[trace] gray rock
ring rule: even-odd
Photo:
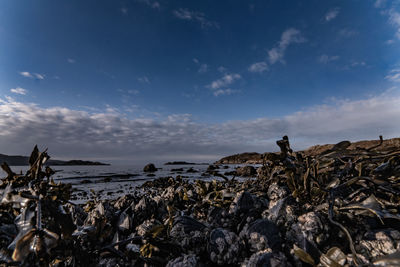
[[[207,248],[209,256],[212,262],[216,263],[219,265],[233,264],[233,263],[237,262],[238,257],[240,249],[240,245],[238,236],[234,233],[222,228],[215,228],[210,234],[209,240]]]

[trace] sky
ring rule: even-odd
[[[22,1],[2,0],[0,4],[0,154],[27,155],[35,144],[48,149],[51,156],[60,159],[91,159],[114,163],[143,163],[151,161],[185,160],[211,162],[223,156],[247,151],[264,152],[278,150],[275,141],[288,134],[294,149],[304,149],[311,145],[370,139],[400,137],[400,1],[378,0],[304,1],[284,0],[191,1],[159,0],[52,0]]]

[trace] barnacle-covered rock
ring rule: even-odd
[[[292,265],[288,262],[286,257],[285,256],[282,252],[274,252],[273,253],[271,249],[267,249],[254,253],[249,259],[242,263],[241,267],[291,267]]]
[[[220,265],[232,264],[238,261],[237,260],[239,255],[240,245],[238,236],[234,233],[221,228],[217,228],[210,232],[209,240],[207,248],[209,256],[212,262],[216,263]]]
[[[227,228],[229,227],[232,221],[232,218],[230,218],[230,215],[226,209],[219,207],[211,207],[208,212],[207,221],[209,223],[214,226],[218,227],[222,227]]]
[[[200,266],[198,256],[197,256],[193,254],[188,254],[190,255],[185,254],[185,255],[179,257],[171,260],[167,263],[166,267],[196,267]]]
[[[361,241],[360,239],[359,246],[360,252],[366,253],[369,257],[373,258],[384,255],[390,254],[395,252],[395,251],[400,249],[400,232],[396,230],[392,229],[388,229],[384,230],[380,230],[373,232],[367,232],[363,237]]]
[[[235,198],[232,202],[229,209],[229,213],[237,215],[236,214],[248,212],[251,209],[255,207],[256,201],[255,197],[247,191],[238,192]]]
[[[293,224],[296,219],[295,210],[294,206],[293,205],[289,205],[289,201],[288,197],[284,197],[286,198],[279,199],[274,206],[273,206],[266,210],[262,213],[262,217],[267,219],[279,226],[283,226],[288,227]]]
[[[280,247],[281,242],[279,230],[275,224],[268,220],[264,219],[259,219],[246,226],[241,232],[239,236],[247,242],[251,251],[255,252],[269,248],[276,249]]]
[[[205,231],[206,226],[191,217],[187,216],[180,216],[174,219],[173,227],[170,232],[171,237],[172,237],[177,241],[184,251],[189,252],[193,252],[197,254],[203,251],[205,247],[205,244],[207,239]]]
[[[276,183],[274,183],[270,185],[267,192],[268,197],[270,201],[270,208],[274,206],[277,202],[279,200],[287,196],[289,191],[288,192],[288,188],[285,186],[281,186]]]

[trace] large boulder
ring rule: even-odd
[[[143,169],[144,172],[153,172],[157,171],[157,169],[153,163],[150,163],[146,165]]]

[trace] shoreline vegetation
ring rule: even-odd
[[[334,145],[318,146],[302,151],[295,152],[291,149],[288,136],[284,136],[277,144],[281,152],[262,154],[261,166],[256,169],[249,165],[238,168],[230,179],[220,172],[225,166],[210,165],[206,172],[220,175],[218,180],[204,181],[199,173],[198,179],[191,180],[180,177],[164,177],[146,181],[131,193],[115,198],[103,199],[92,189],[88,202],[78,204],[71,201],[72,184],[55,183],[52,178],[54,171],[44,163],[50,158],[46,152],[41,152],[35,147],[29,159],[30,169],[24,174],[17,175],[5,162],[1,166],[7,175],[0,183],[0,264],[27,266],[249,266],[318,266],[322,267],[343,266],[400,266],[400,260],[400,139],[354,142],[344,141]],[[248,176],[240,181],[236,176]],[[241,161],[240,157],[235,156],[234,161]],[[154,165],[149,170],[157,171]]]

